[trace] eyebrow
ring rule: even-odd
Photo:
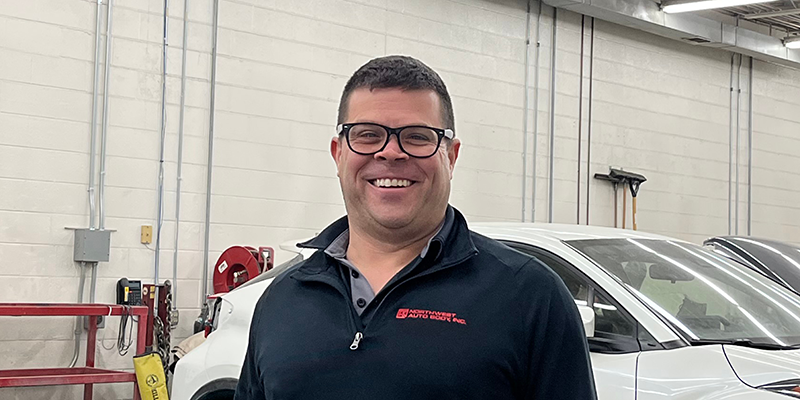
[[[413,123],[400,125],[401,126],[390,126],[383,123],[370,120],[364,120],[366,121],[361,121],[347,122],[344,124],[367,123],[386,126],[392,128],[399,128],[413,126],[418,126],[431,127],[439,129],[446,129],[444,128],[439,128],[435,125],[429,124],[422,122]]]

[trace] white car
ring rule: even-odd
[[[560,275],[573,295],[584,320],[599,400],[653,399],[732,400],[778,400],[800,396],[800,297],[758,273],[696,245],[665,237],[626,230],[585,226],[512,223],[471,224],[471,229],[538,258]],[[218,299],[214,314],[214,329],[203,344],[193,350],[177,363],[173,383],[172,400],[231,399],[244,360],[250,322],[256,302],[275,276],[311,254],[302,249],[295,258]]]

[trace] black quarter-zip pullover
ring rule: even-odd
[[[461,213],[448,206],[453,227],[436,235],[424,257],[413,260],[409,271],[386,285],[372,302],[369,322],[363,323],[353,304],[348,285],[336,259],[320,251],[274,280],[257,303],[251,326],[247,351],[236,393],[235,400],[332,399],[482,399],[595,400],[596,396],[585,335],[574,301],[559,276],[539,261],[469,230]],[[317,237],[302,245],[323,250],[347,228],[346,216],[330,225]]]

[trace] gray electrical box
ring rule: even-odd
[[[110,251],[110,238],[111,230],[102,230],[76,229],[74,241],[74,262],[108,262]]]

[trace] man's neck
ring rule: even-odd
[[[381,238],[390,236],[375,237],[354,226],[349,227],[349,242],[347,250],[347,259],[357,267],[368,280],[376,294],[397,273],[421,253],[431,238],[437,231],[439,224],[417,235],[410,235],[404,240],[395,236],[395,240],[388,240]]]

